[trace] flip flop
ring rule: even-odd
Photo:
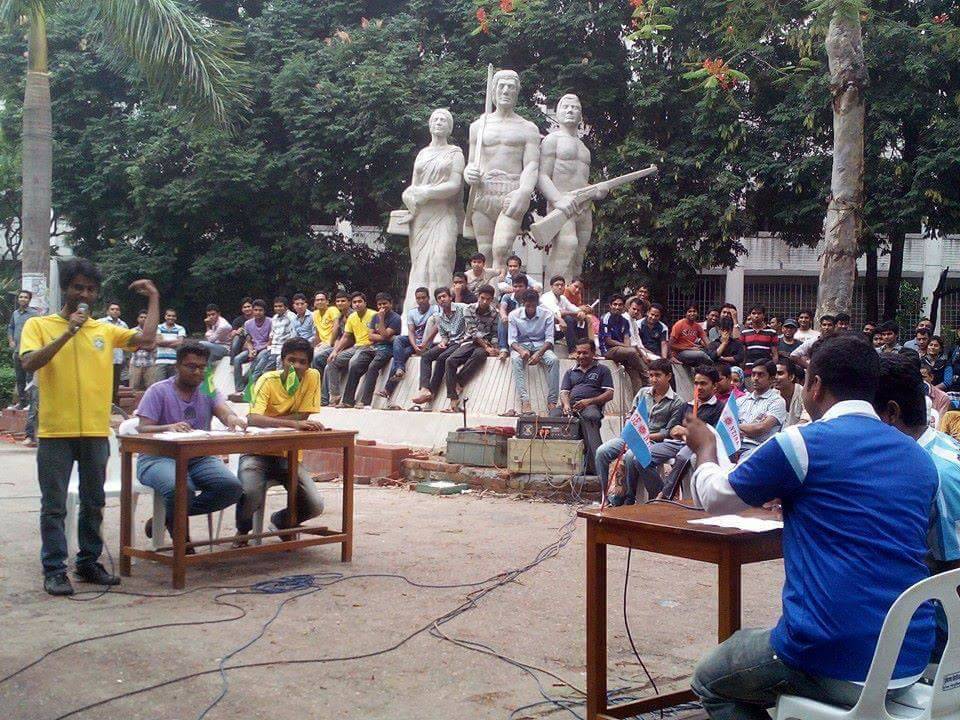
[[[409,412],[421,412],[423,411],[421,406],[419,405],[414,405],[409,408],[408,409]]]
[[[404,409],[400,406],[395,404],[392,404],[383,409],[390,411],[400,411]]]
[[[499,414],[498,417],[519,417],[519,413],[515,409],[511,409]]]
[[[450,414],[459,414],[463,411],[460,409],[451,408],[447,408],[440,411],[441,413]]]

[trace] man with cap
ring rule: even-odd
[[[788,318],[782,323],[781,330],[782,334],[778,343],[778,354],[782,357],[787,357],[802,344],[795,336],[798,328],[798,323],[796,319],[792,318]]]

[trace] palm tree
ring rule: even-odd
[[[226,126],[233,110],[247,104],[242,63],[238,58],[239,36],[232,28],[190,14],[175,0],[83,0],[83,6],[89,9],[89,26],[98,34],[101,47],[118,66],[133,65],[154,89],[174,102],[195,121]],[[62,0],[0,0],[0,22],[11,28],[28,26],[28,63],[22,116],[22,205],[21,222],[23,286],[45,297],[50,258],[49,250],[52,173],[52,123],[46,35],[47,18],[55,11]]]

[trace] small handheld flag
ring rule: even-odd
[[[699,396],[699,388],[696,386],[694,386],[693,393],[693,415],[698,418],[699,404],[700,399]]]
[[[217,395],[217,391],[213,376],[214,372],[212,366],[208,366],[205,372],[204,379],[200,387],[201,391],[209,397],[213,398]]]
[[[295,395],[300,386],[300,381],[297,373],[292,368],[284,372],[286,372],[285,376],[281,373],[281,382],[287,394],[291,397]]]
[[[722,411],[716,426],[717,433],[723,445],[727,457],[741,449],[741,434],[739,428],[739,411],[735,395],[731,393]]]
[[[243,401],[248,404],[252,404],[255,381],[251,373],[251,377],[248,380],[247,384],[243,392]]]
[[[634,455],[641,467],[649,465],[652,459],[650,448],[650,433],[648,425],[649,419],[649,412],[645,398],[641,397],[638,402],[636,407],[625,424],[621,434],[628,448]]]

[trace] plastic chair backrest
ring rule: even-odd
[[[925,579],[903,592],[891,607],[886,617],[878,639],[876,650],[859,700],[850,713],[850,717],[891,718],[886,709],[886,695],[908,626],[915,612],[923,603],[934,599],[940,602],[948,620],[948,639],[935,677],[930,704],[923,713],[923,717],[938,718],[960,715],[960,641],[952,620],[960,624],[960,597],[957,590],[960,585],[960,568]]]

